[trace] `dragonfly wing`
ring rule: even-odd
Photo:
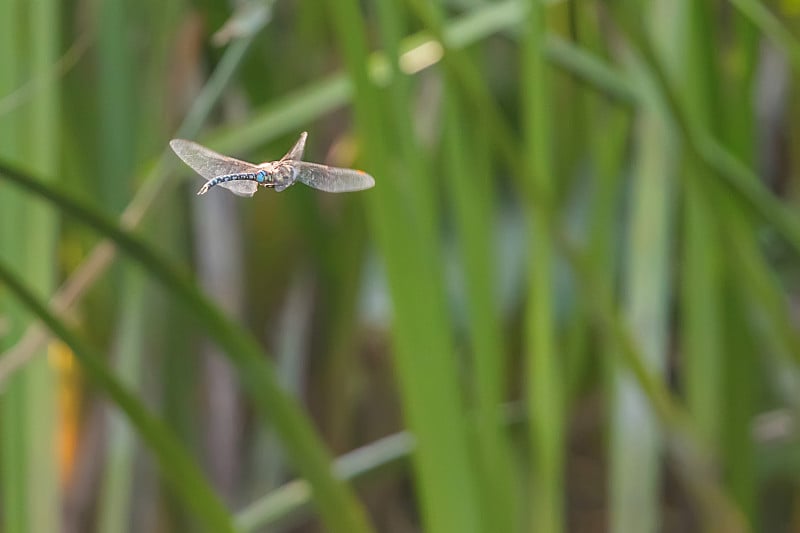
[[[258,189],[258,184],[256,181],[246,180],[236,180],[228,182],[219,183],[218,186],[225,188],[239,196],[252,197]]]
[[[281,159],[283,161],[290,160],[297,161],[301,161],[303,156],[304,149],[307,136],[307,132],[302,132],[298,140],[295,144]]]
[[[258,172],[258,168],[254,165],[237,159],[222,155],[196,143],[181,139],[174,139],[170,141],[170,145],[174,152],[189,166],[199,174],[208,180],[221,176],[231,174],[254,173]]]
[[[365,172],[357,170],[334,167],[318,164],[298,161],[291,163],[297,171],[296,180],[312,188],[333,193],[357,191],[372,188],[375,184],[374,178]]]
[[[258,168],[250,163],[220,154],[196,143],[181,139],[172,139],[170,143],[171,148],[186,164],[207,180],[211,180],[217,177],[231,174],[258,173]],[[241,180],[236,180],[218,184],[220,186],[229,190],[237,195],[251,197],[257,191],[258,185],[255,181]]]

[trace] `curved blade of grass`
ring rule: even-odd
[[[0,163],[0,174],[39,197],[52,203],[62,211],[77,218],[108,238],[142,265],[180,300],[206,330],[207,334],[223,348],[236,368],[245,389],[252,399],[263,421],[274,426],[296,468],[311,483],[323,519],[330,530],[345,533],[357,533],[370,531],[363,510],[352,492],[332,476],[329,456],[315,434],[313,428],[297,403],[280,388],[274,370],[251,335],[238,325],[232,322],[199,291],[182,273],[156,253],[140,239],[120,227],[87,204],[70,196],[54,187],[46,187],[26,174]]]
[[[547,34],[545,44],[545,52],[548,59],[556,66],[579,79],[602,94],[622,104],[629,105],[634,105],[638,103],[639,95],[636,89],[625,76],[596,57],[590,51],[571,43],[558,35]]]
[[[795,69],[800,70],[800,43],[794,36],[766,6],[758,0],[730,0],[730,2],[768,38],[789,57]]]
[[[658,82],[661,97],[680,129],[683,137],[701,160],[713,170],[710,177],[719,181],[736,196],[737,201],[766,223],[775,228],[796,252],[800,255],[800,217],[768,191],[756,173],[739,159],[706,129],[698,125],[688,113],[669,82],[661,64],[653,54],[651,45],[645,44],[636,49],[642,53]],[[559,65],[568,67],[570,73],[575,68],[581,68],[576,73],[585,81],[595,85],[604,92],[623,95],[622,100],[641,105],[642,95],[629,79],[619,76],[601,60],[564,41],[558,43],[559,56],[564,55],[559,61]],[[642,38],[640,34],[636,40],[637,45]],[[640,32],[630,31],[631,36]],[[610,81],[616,76],[616,82]]]
[[[357,482],[371,478],[407,459],[415,448],[414,438],[408,433],[401,432],[383,438],[338,457],[334,463],[334,469],[341,478],[349,482]],[[293,480],[250,504],[236,514],[236,523],[244,531],[257,531],[266,526],[277,526],[305,514],[311,502],[311,489],[305,480]]]
[[[415,438],[408,432],[402,431],[380,439],[337,457],[334,462],[334,469],[343,480],[354,482],[367,482],[400,465],[413,454],[417,446]],[[307,482],[303,480],[294,480],[273,491],[269,492],[236,513],[236,523],[245,531],[255,531],[268,526],[281,526],[289,522],[293,523],[308,513],[311,500],[311,493]],[[498,406],[501,422],[504,428],[521,425],[525,418],[520,412],[519,405],[512,403]],[[476,428],[481,426],[481,414],[476,412],[474,422]]]
[[[104,364],[102,358],[87,346],[47,309],[45,305],[4,263],[0,261],[0,281],[58,337],[69,346],[80,363],[85,374],[94,385],[104,392],[125,415],[151,449],[159,463],[162,474],[187,505],[215,531],[235,532],[232,516],[214,493],[187,451],[179,443],[167,426],[149,413],[139,400],[124,387]]]
[[[713,171],[713,178],[720,178],[728,189],[734,194],[738,203],[753,211],[763,220],[774,227],[793,249],[795,253],[800,254],[800,217],[776,198],[772,194],[754,172],[739,160],[699,123],[689,111],[670,80],[648,37],[642,33],[641,25],[634,22],[626,25],[626,29],[646,63],[657,83],[658,95],[678,127],[687,144],[706,165]]]

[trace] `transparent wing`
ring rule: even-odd
[[[302,160],[305,144],[307,136],[307,132],[302,132],[298,140],[295,144],[281,159],[282,161],[287,160],[291,160],[298,161]]]
[[[208,180],[224,175],[257,172],[257,167],[253,164],[222,155],[196,143],[181,139],[174,139],[170,141],[170,145],[174,152],[189,166],[202,176]]]
[[[252,197],[258,189],[258,182],[247,180],[236,180],[217,184],[217,186],[227,189],[239,196]]]
[[[208,180],[210,180],[223,175],[258,172],[258,168],[254,165],[231,157],[225,156],[191,141],[180,139],[172,139],[170,143],[171,148],[184,162],[199,174]],[[238,180],[217,184],[240,196],[253,196],[259,187],[255,181]]]
[[[357,191],[372,188],[375,184],[374,178],[367,173],[357,170],[326,166],[319,164],[298,161],[291,164],[297,171],[296,180],[316,189],[333,193]]]

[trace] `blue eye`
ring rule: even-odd
[[[257,173],[256,178],[259,183],[264,182],[266,176],[264,171],[261,171]]]

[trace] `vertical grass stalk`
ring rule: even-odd
[[[481,496],[486,503],[486,528],[491,531],[519,531],[519,481],[516,477],[510,445],[504,428],[500,406],[506,395],[505,379],[507,369],[501,331],[501,317],[496,298],[493,230],[495,219],[493,209],[495,197],[490,171],[488,143],[481,132],[470,132],[463,117],[468,115],[463,97],[459,94],[455,80],[448,80],[445,92],[445,166],[446,183],[454,213],[459,253],[465,282],[467,323],[471,348],[475,414],[475,436],[481,485]]]
[[[378,186],[367,195],[371,226],[385,260],[394,311],[393,335],[395,364],[407,424],[418,440],[414,461],[416,489],[426,530],[435,533],[455,531],[467,533],[480,531],[483,505],[478,497],[477,484],[459,386],[458,373],[444,299],[441,259],[438,252],[438,229],[434,224],[438,217],[431,184],[414,190],[421,175],[408,176],[416,167],[409,168],[395,151],[398,146],[412,146],[413,139],[398,137],[410,135],[410,128],[398,122],[392,111],[408,97],[395,93],[381,94],[370,79],[364,21],[357,1],[331,1],[328,6],[338,41],[346,60],[355,91],[355,119],[364,147],[366,167],[378,177]],[[397,74],[397,56],[389,62]],[[396,9],[392,4],[383,9]]]
[[[681,361],[685,372],[687,403],[707,441],[715,448],[720,441],[721,418],[723,395],[721,379],[724,374],[719,372],[723,359],[721,296],[722,285],[719,228],[716,222],[712,197],[696,182],[710,179],[709,170],[695,155],[691,154],[686,159],[683,173],[686,178],[684,220],[681,302]],[[660,47],[667,63],[673,66],[672,71],[676,85],[683,88],[684,101],[695,117],[709,131],[714,131],[717,105],[713,98],[717,84],[717,71],[712,54],[716,46],[714,34],[705,5],[683,0],[674,4],[675,17],[670,17]],[[674,37],[680,33],[689,35],[677,45]]]
[[[758,383],[751,377],[757,373],[758,363],[754,355],[755,341],[744,326],[749,317],[746,300],[729,296],[727,312],[724,316],[730,337],[726,345],[728,356],[723,368],[725,392],[724,401],[729,407],[723,420],[722,437],[728,445],[722,448],[721,462],[727,474],[726,481],[736,502],[753,525],[757,523],[757,477],[755,465],[755,447],[751,437],[751,420],[757,409]],[[754,100],[755,73],[760,45],[760,36],[751,22],[741,15],[735,15],[731,25],[734,36],[728,57],[739,57],[740,61],[727,63],[728,68],[722,71],[720,85],[724,87],[721,132],[721,139],[736,157],[752,169],[756,160],[755,145],[756,126],[754,113],[741,111],[751,108]],[[734,271],[725,269],[725,293],[736,292],[741,286]],[[747,256],[754,243],[752,230],[739,237],[749,241],[748,250],[742,250]],[[740,215],[742,225],[749,226],[751,221]],[[769,278],[772,273],[762,270]]]
[[[57,439],[56,376],[46,357],[41,356],[23,371],[16,374],[9,383],[4,407],[14,411],[7,420],[17,427],[7,427],[3,457],[11,469],[8,476],[19,484],[4,491],[17,507],[9,512],[6,532],[23,533],[29,531],[58,531],[60,521],[59,480],[56,450]],[[48,296],[53,287],[57,261],[55,250],[58,232],[55,213],[40,201],[25,199],[16,205],[17,217],[9,223],[9,229],[17,234],[9,243],[12,263],[23,272],[31,287],[41,296]],[[11,2],[3,9],[10,10],[8,24],[24,28],[22,33],[16,28],[10,29],[11,52],[19,55],[5,66],[20,64],[24,78],[47,79],[53,63],[57,60],[60,41],[60,3],[49,0],[38,0],[31,2]],[[59,86],[57,80],[52,80],[37,90],[12,127],[18,140],[17,153],[9,155],[17,161],[26,160],[32,169],[50,176],[54,175],[59,162]]]
[[[652,375],[660,376],[665,369],[668,330],[670,230],[669,217],[671,205],[676,143],[664,112],[653,99],[652,81],[634,66],[635,82],[639,83],[646,100],[636,119],[635,128],[637,143],[635,149],[627,230],[627,254],[624,261],[623,308],[629,327]],[[611,396],[610,463],[611,531],[622,533],[656,533],[660,521],[660,500],[662,443],[659,424],[629,370],[618,368],[613,377]]]
[[[29,531],[26,512],[27,504],[27,478],[25,470],[26,458],[24,381],[20,378],[8,382],[0,399],[0,479],[2,483],[2,529],[10,533],[23,533]],[[0,66],[0,98],[14,91],[21,82],[21,62],[24,57],[23,38],[20,25],[23,2],[16,0],[0,1]],[[17,224],[25,210],[18,191],[10,184],[0,183],[0,258],[19,270],[25,269],[22,261],[24,237]],[[25,315],[21,308],[3,289],[0,293],[0,316],[4,317],[5,335],[0,335],[0,350],[5,350],[18,340],[24,328]],[[19,149],[21,142],[20,135],[24,122],[18,111],[0,117],[0,154],[4,159],[18,161],[22,158]]]
[[[98,146],[100,181],[99,195],[103,204],[110,212],[120,213],[124,208],[133,175],[137,142],[135,89],[138,80],[132,74],[137,71],[130,44],[130,21],[132,4],[124,0],[107,0],[98,5],[99,12],[97,17],[98,37],[99,111]],[[108,466],[104,471],[102,498],[98,513],[101,531],[123,533],[127,531],[130,518],[130,500],[136,445],[130,430],[115,412],[108,411]],[[122,269],[112,269],[111,282],[116,286],[121,298],[113,354],[117,375],[134,390],[138,389],[144,333],[143,324],[145,305],[143,294],[146,284],[140,271],[126,264]]]
[[[553,285],[554,246],[553,239],[554,222],[552,218],[555,180],[553,158],[551,110],[553,103],[550,93],[550,75],[545,56],[545,32],[546,24],[544,4],[538,0],[532,0],[526,23],[522,54],[521,84],[524,136],[523,148],[526,179],[538,194],[537,203],[530,207],[528,224],[531,242],[528,261],[528,308],[526,312],[526,391],[529,417],[531,460],[533,470],[531,518],[534,531],[557,533],[564,529],[564,396],[561,370],[558,364],[558,350],[556,343]]]
[[[134,485],[134,464],[137,441],[129,426],[119,413],[108,410],[106,465],[103,478],[98,517],[99,530],[108,533],[125,533],[129,530],[131,511],[131,496]],[[121,278],[126,295],[122,302],[113,351],[116,374],[132,391],[138,389],[141,375],[141,355],[145,349],[145,336],[144,321],[146,305],[145,297],[146,283],[145,276],[131,265],[127,265]]]

